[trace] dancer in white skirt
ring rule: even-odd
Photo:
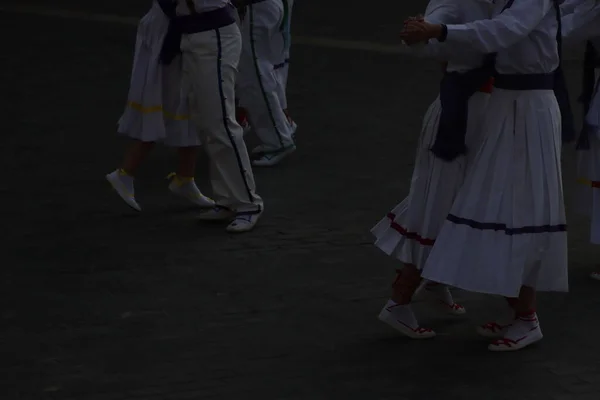
[[[175,9],[174,2],[154,1],[151,10],[139,21],[127,107],[118,124],[118,132],[133,139],[119,168],[106,176],[111,185],[126,203],[138,212],[142,209],[134,196],[134,175],[157,141],[163,141],[166,145],[178,148],[179,163],[176,172],[170,175],[171,181],[168,187],[172,192],[187,199],[200,207],[214,207],[214,202],[200,192],[194,180],[196,166],[197,150],[200,143],[195,128],[190,120],[186,93],[181,86],[181,57],[176,57],[167,64],[160,61],[161,50]]]
[[[445,46],[430,42],[424,48],[417,46],[411,47],[417,55],[449,60],[441,87],[444,93],[436,99],[426,112],[418,145],[416,158],[409,195],[372,229],[375,239],[375,246],[404,264],[394,283],[392,296],[380,313],[379,318],[402,333],[413,338],[429,338],[436,335],[431,329],[420,328],[410,304],[420,279],[420,271],[424,265],[438,233],[451,207],[455,196],[462,183],[466,168],[476,154],[481,140],[479,127],[491,90],[491,69],[478,73],[486,60],[481,54],[474,52],[470,54],[463,52],[458,56],[443,50]],[[431,151],[440,133],[440,122],[443,106],[446,113],[458,113],[452,109],[458,101],[452,92],[446,93],[453,79],[462,87],[464,79],[473,80],[473,70],[477,73],[481,88],[463,101],[468,114],[463,131],[469,152],[452,160],[439,158]],[[430,23],[465,23],[491,17],[491,0],[431,0],[423,17]],[[447,286],[429,282],[419,288],[419,292],[430,296],[446,311],[455,315],[465,314],[465,309],[455,302]],[[448,114],[445,115],[441,130],[445,129]]]
[[[238,94],[240,107],[247,111],[250,126],[262,144],[252,150],[252,162],[254,166],[274,166],[296,150],[293,138],[294,127],[286,115],[280,97],[280,80],[278,76],[277,67],[284,62],[286,43],[286,37],[285,33],[287,22],[286,10],[288,6],[284,0],[249,0],[242,23],[243,48],[240,63],[239,90]]]
[[[578,141],[577,151],[578,165],[578,177],[581,184],[579,197],[582,203],[578,209],[587,213],[591,218],[591,243],[600,245],[600,98],[600,2],[592,0],[571,0],[563,5],[563,38],[570,43],[587,41],[584,65],[583,80],[583,91],[584,115],[583,128]],[[594,279],[600,280],[600,272],[595,272],[590,275]]]
[[[209,157],[211,179],[216,207],[209,212],[200,215],[200,220],[211,221],[228,221],[227,232],[245,232],[254,228],[263,210],[263,200],[256,194],[254,177],[247,150],[244,141],[242,128],[235,120],[235,84],[242,43],[240,31],[236,22],[235,9],[229,0],[177,0],[176,16],[173,21],[173,31],[182,38],[179,42],[182,53],[183,71],[183,86],[189,89],[190,109],[191,118],[194,123]]]
[[[461,25],[447,25],[410,22],[401,36],[415,40],[436,38],[450,45],[469,46],[484,53],[497,52],[494,88],[488,104],[490,112],[485,115],[482,128],[484,139],[423,269],[424,278],[476,292],[500,295],[510,298],[516,315],[509,325],[489,324],[479,328],[480,333],[498,338],[489,345],[491,351],[510,351],[519,349],[543,339],[536,312],[536,291],[555,291],[564,292],[568,291],[567,239],[561,175],[561,109],[554,93],[556,74],[560,65],[560,16],[558,0],[496,1],[495,18]]]

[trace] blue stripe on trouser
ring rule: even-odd
[[[215,30],[217,41],[217,49],[218,53],[217,58],[217,68],[219,92],[221,104],[223,124],[231,143],[233,150],[234,150],[238,167],[243,180],[248,197],[249,203],[254,203],[253,193],[248,182],[241,158],[232,133],[229,128],[226,101],[223,88],[222,67],[222,47],[221,34],[219,29]]]

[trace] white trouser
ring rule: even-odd
[[[247,110],[250,124],[266,151],[282,149],[293,145],[292,128],[283,110],[279,95],[280,85],[275,66],[283,61],[284,49],[284,36],[280,30],[283,20],[283,9],[282,0],[269,0],[249,5],[242,26],[243,47],[240,65],[239,97],[240,105]]]
[[[283,59],[281,67],[276,70],[278,81],[278,95],[283,109],[285,110],[288,108],[287,97],[287,86],[289,71],[290,50],[291,44],[291,37],[290,33],[291,27],[291,22],[294,0],[282,0],[287,2],[288,6],[287,27],[287,31],[282,33],[288,37],[285,37],[286,43],[285,43]]]
[[[235,80],[241,49],[241,35],[238,27],[235,23],[220,29],[183,36],[181,44],[183,67],[183,86],[190,90],[190,113],[210,160],[210,177],[216,203],[239,211],[253,211],[262,206],[262,199],[255,193],[255,182],[246,147],[244,142],[242,129],[235,119]]]

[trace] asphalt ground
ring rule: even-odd
[[[292,59],[289,88],[290,108],[298,125],[298,151],[280,168],[256,171],[259,191],[266,201],[266,212],[255,232],[229,237],[220,226],[204,226],[195,221],[196,210],[170,196],[164,178],[174,166],[174,153],[159,147],[140,172],[135,190],[145,212],[134,215],[109,189],[103,176],[117,166],[126,142],[115,134],[115,123],[122,112],[127,92],[135,30],[134,20],[145,13],[150,1],[0,1],[2,123],[0,154],[4,260],[1,267],[0,390],[1,399],[167,400],[184,399],[386,399],[587,400],[600,398],[599,324],[600,286],[586,277],[596,267],[597,251],[588,242],[588,223],[575,212],[574,150],[564,149],[564,181],[569,214],[571,294],[541,294],[539,312],[546,339],[538,345],[517,354],[490,354],[472,327],[490,319],[503,303],[500,299],[457,291],[456,296],[468,309],[467,317],[456,319],[437,314],[426,304],[416,306],[422,321],[440,334],[434,341],[416,342],[399,337],[375,318],[386,299],[396,263],[373,248],[368,230],[408,192],[417,138],[423,113],[436,94],[440,66],[393,51],[403,18],[424,10],[425,1],[395,2],[374,8],[353,0],[338,8],[333,2],[298,2],[294,11]],[[574,98],[578,91],[580,50],[572,48],[565,66]],[[199,163],[198,180],[205,185],[203,162]]]

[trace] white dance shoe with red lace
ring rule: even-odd
[[[491,351],[516,351],[542,340],[543,336],[536,313],[535,312],[528,315],[517,317],[513,322],[506,330],[502,337],[495,340],[487,347]]]
[[[387,324],[404,335],[414,339],[427,339],[435,337],[436,335],[434,331],[430,329],[420,327],[410,305],[401,305],[389,300],[385,307],[381,311],[379,315],[379,320]]]
[[[432,282],[424,281],[419,287],[415,293],[415,298],[419,298],[428,299],[434,301],[437,306],[447,313],[458,316],[466,313],[465,307],[455,302],[449,288],[445,285]]]

